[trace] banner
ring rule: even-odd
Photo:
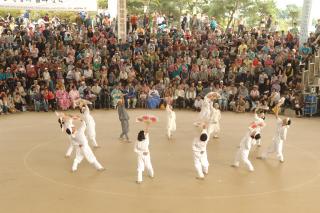
[[[301,46],[307,41],[309,34],[309,27],[311,19],[311,12],[312,4],[312,0],[304,0],[302,11],[300,26],[300,35],[299,42]]]
[[[97,0],[0,0],[0,8],[20,9],[27,10],[50,10],[71,11],[97,11]]]

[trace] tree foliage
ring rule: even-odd
[[[203,7],[203,11],[208,13],[211,16],[215,16],[219,23],[224,26],[230,26],[235,19],[241,17],[246,20],[249,25],[254,25],[258,23],[263,16],[271,15],[274,17],[277,13],[276,4],[274,0],[263,0],[265,1],[257,0],[211,0],[208,4]]]
[[[97,1],[98,5],[98,8],[103,9],[107,9],[108,7],[108,0],[99,0]]]
[[[146,12],[151,13],[156,12],[167,15],[172,15],[176,18],[178,18],[180,14],[183,14],[183,12],[188,11],[192,11],[194,5],[194,1],[190,0],[178,0],[174,1],[170,0],[128,0],[127,3],[127,8],[129,13],[143,14],[144,5],[148,7],[148,11]]]
[[[290,20],[292,25],[295,23],[298,23],[299,18],[300,20],[301,12],[301,7],[300,9],[297,5],[289,4],[291,5],[287,5],[285,12],[287,15],[287,19],[289,19]]]

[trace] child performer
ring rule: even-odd
[[[202,126],[202,131],[200,135],[200,137],[194,138],[192,148],[194,160],[194,165],[197,172],[197,179],[199,179],[203,180],[205,175],[209,174],[208,173],[209,163],[207,157],[207,151],[206,149],[209,138],[208,136],[206,124]]]
[[[259,125],[260,127],[260,135],[262,130],[266,125],[265,120],[265,115],[264,110],[260,109],[257,108],[255,111],[254,117],[254,121],[252,125]],[[256,145],[259,147],[261,147],[262,141],[261,143],[261,139],[257,140],[256,141]]]
[[[137,153],[137,160],[138,164],[137,169],[138,174],[137,175],[137,179],[136,183],[138,184],[142,183],[144,169],[146,168],[149,174],[150,178],[154,178],[154,171],[151,163],[151,159],[149,149],[149,124],[147,124],[145,131],[141,130],[138,134],[137,140],[133,151]]]
[[[96,141],[96,137],[95,122],[93,118],[90,113],[89,106],[88,108],[87,104],[83,104],[85,105],[80,106],[80,112],[81,112],[83,116],[83,120],[85,121],[87,126],[86,130],[86,134],[89,140],[90,139],[92,141],[93,147],[97,148],[99,147]]]
[[[73,122],[73,120],[71,116],[68,116],[63,113],[61,113],[55,112],[58,117],[58,122],[60,125],[60,129],[61,127],[62,132],[66,131],[66,129],[74,127]],[[70,144],[65,155],[66,158],[69,158],[71,155],[73,151],[73,147],[74,149],[71,138],[68,134],[68,137]]]
[[[167,114],[167,135],[168,139],[171,139],[172,133],[172,132],[176,131],[176,115],[172,108],[172,105],[167,104],[166,108]]]
[[[259,140],[261,137],[259,132],[259,128],[258,128],[248,131],[241,141],[240,145],[237,151],[234,162],[232,166],[233,167],[239,167],[240,161],[241,160],[243,161],[246,166],[247,166],[249,171],[252,172],[254,171],[254,168],[249,159],[248,159],[251,148],[254,142],[254,140]]]
[[[94,165],[95,168],[100,171],[105,170],[102,166],[97,160],[89,145],[88,146],[88,141],[85,135],[86,126],[86,122],[82,120],[81,119],[81,124],[80,128],[73,127],[70,129],[71,128],[66,129],[66,133],[71,136],[72,143],[76,152],[76,156],[73,163],[72,168],[73,172],[77,171],[78,165],[80,164],[84,157],[85,157],[90,164]]]
[[[221,113],[219,109],[219,104],[217,103],[215,103],[211,113],[208,128],[208,132],[209,138],[213,133],[213,138],[218,138],[218,135],[220,131],[220,127]]]
[[[274,108],[275,116],[277,120],[277,122],[275,134],[273,138],[273,142],[272,143],[264,153],[259,157],[256,158],[261,159],[266,159],[268,155],[272,153],[276,153],[277,157],[282,164],[284,162],[283,151],[283,144],[286,140],[287,134],[288,129],[291,124],[291,120],[292,119],[288,118],[281,119],[278,114],[280,109],[280,106],[276,107],[278,108]]]

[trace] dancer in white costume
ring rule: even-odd
[[[194,138],[193,144],[192,147],[194,161],[194,165],[197,173],[197,178],[200,179],[204,179],[205,175],[207,175],[208,174],[209,164],[207,157],[207,151],[206,149],[209,138],[208,136],[207,129],[206,125],[203,125],[201,135],[200,133],[200,137]]]
[[[73,122],[73,118],[79,118],[75,116],[68,116],[63,113],[61,113],[55,112],[59,119],[58,118],[59,125],[60,123],[60,127],[63,133],[66,129],[74,127]],[[73,146],[72,142],[71,137],[69,134],[68,137],[70,144],[65,155],[66,158],[70,157],[73,151],[74,146]]]
[[[291,124],[291,120],[290,118],[286,118],[282,119],[278,116],[279,110],[280,108],[274,110],[275,112],[275,116],[277,120],[275,135],[274,135],[272,144],[271,144],[265,152],[263,152],[261,156],[256,158],[261,159],[266,159],[270,153],[276,153],[277,157],[282,164],[284,162],[283,149],[283,144],[286,140],[287,134],[288,129]]]
[[[171,139],[172,133],[172,132],[176,131],[176,115],[174,111],[173,110],[171,105],[167,104],[166,108],[167,114],[167,135],[168,139]]]
[[[210,117],[213,110],[213,104],[214,100],[218,99],[220,96],[218,93],[214,92],[209,92],[204,98],[203,104],[202,105],[201,110],[198,117],[198,121],[194,124],[197,126],[201,125],[203,123],[209,123]]]
[[[139,184],[142,182],[143,178],[142,178],[145,167],[146,168],[150,177],[153,178],[154,176],[154,171],[151,162],[151,160],[149,148],[149,126],[148,123],[144,132],[143,130],[138,133],[138,137],[136,143],[135,142],[134,152],[137,153],[137,164],[138,162],[137,170],[138,174],[137,175],[137,181],[135,181]]]
[[[257,109],[256,110],[254,116],[254,120],[253,125],[259,125],[260,127],[260,135],[262,130],[266,125],[265,120],[265,114],[263,110]],[[262,145],[261,139],[258,140],[257,139],[255,144],[259,147]]]
[[[99,147],[96,141],[96,137],[95,122],[92,116],[91,116],[89,107],[85,104],[81,106],[80,107],[80,111],[82,114],[83,119],[86,123],[87,127],[86,130],[86,134],[88,138],[88,139],[92,141],[93,147],[97,148]]]
[[[259,131],[260,130],[259,128],[255,128],[255,129],[248,131],[241,141],[238,150],[237,150],[234,162],[232,165],[232,167],[239,167],[240,161],[241,159],[243,162],[247,167],[249,171],[253,172],[254,170],[254,168],[252,164],[249,159],[248,159],[251,148],[254,143],[255,140],[259,140],[261,137]]]
[[[217,103],[215,103],[213,108],[212,108],[210,117],[208,127],[208,138],[209,136],[209,139],[212,134],[214,138],[218,138],[218,135],[220,131],[220,127],[221,113],[219,109],[219,104]]]
[[[105,170],[102,166],[97,160],[89,145],[88,146],[88,141],[85,135],[86,126],[86,122],[82,120],[81,119],[81,124],[80,128],[73,127],[70,129],[71,128],[66,129],[66,133],[71,136],[72,143],[76,151],[76,155],[74,161],[73,160],[72,170],[73,172],[77,171],[78,165],[80,164],[84,157],[86,158],[89,163],[93,165],[96,169],[100,171]]]

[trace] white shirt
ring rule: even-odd
[[[48,81],[49,80],[51,79],[50,74],[48,71],[44,71],[46,72],[43,72],[43,78]]]
[[[166,106],[167,115],[170,120],[176,120],[176,116],[175,112],[171,109],[169,105]]]
[[[136,141],[135,147],[134,148],[134,152],[135,152],[139,155],[143,155],[144,152],[148,152],[149,154],[149,133],[146,133],[145,136],[145,140],[140,141]]]
[[[175,96],[176,98],[180,97],[185,98],[185,91],[182,89],[177,89],[175,92]]]
[[[88,145],[88,141],[85,135],[86,125],[85,121],[82,121],[82,125],[81,126],[75,133],[76,134],[71,135],[71,138],[73,145],[84,146],[84,145]]]
[[[93,86],[91,89],[92,92],[97,95],[100,93],[101,89],[101,88],[98,84],[97,86]]]
[[[253,138],[251,137],[251,133],[253,132],[249,131],[248,131],[244,137],[242,139],[240,143],[240,149],[245,150],[249,150],[249,152],[253,143]]]
[[[93,75],[93,73],[91,69],[88,69],[84,70],[84,77],[87,78],[91,78]]]
[[[212,111],[210,118],[210,122],[213,123],[218,123],[220,121],[221,117],[221,113],[219,109],[213,108]]]
[[[197,108],[202,108],[203,102],[203,101],[201,98],[200,100],[196,99],[194,103],[194,106]]]
[[[119,78],[125,80],[128,78],[128,75],[126,71],[121,71],[119,74]]]
[[[193,145],[192,144],[192,149],[195,154],[200,154],[200,152],[206,152],[207,142],[208,144],[209,137],[207,137],[207,140],[206,141],[202,141],[201,142],[200,137],[196,137],[198,138],[194,138]],[[204,130],[200,133],[202,134],[206,134],[208,135],[207,130]]]
[[[189,99],[195,99],[196,97],[196,91],[194,90],[195,91],[188,90],[186,93],[186,98]]]
[[[279,118],[277,120],[276,128],[276,132],[274,138],[276,140],[280,140],[285,141],[286,139],[288,126],[287,125],[283,125],[283,121]]]

